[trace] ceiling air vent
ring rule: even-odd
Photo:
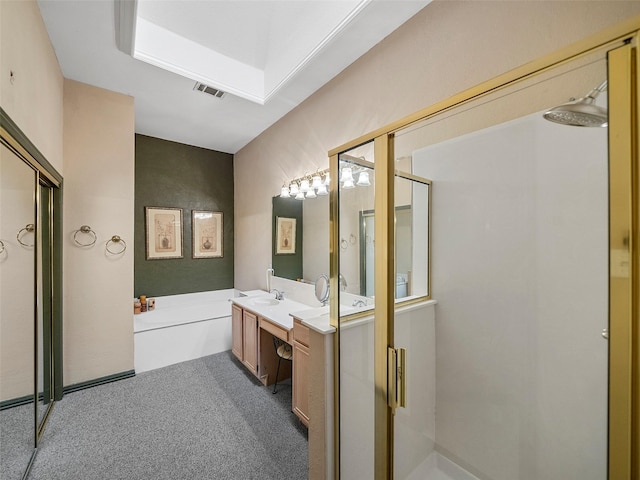
[[[206,85],[199,82],[196,82],[194,89],[208,94],[213,96],[217,98],[222,98],[225,94],[225,92]]]

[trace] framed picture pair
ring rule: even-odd
[[[183,258],[183,214],[181,208],[156,207],[145,207],[146,260]],[[223,216],[222,212],[192,210],[192,258],[196,259],[203,258],[214,258],[223,256]]]

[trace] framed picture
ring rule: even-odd
[[[193,243],[192,258],[211,258],[223,256],[223,212],[200,211],[192,210],[192,239]]]
[[[277,217],[276,232],[276,255],[289,254],[295,254],[296,246],[296,218]]]
[[[146,249],[146,259],[160,259],[183,258],[182,208],[145,207]]]

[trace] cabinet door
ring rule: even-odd
[[[293,397],[292,399],[293,411],[307,427],[309,424],[309,362],[310,358],[309,353],[309,348],[301,343],[294,341],[293,350]]]
[[[232,305],[232,353],[241,361],[243,361],[243,310],[239,307],[235,305]]]
[[[245,311],[243,313],[243,363],[255,374],[257,374],[258,362],[258,320],[257,316],[249,312]]]

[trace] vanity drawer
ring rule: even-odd
[[[293,327],[294,339],[295,341],[304,345],[308,347],[309,345],[309,328],[301,323],[301,321],[297,319],[294,319],[294,329]]]
[[[289,333],[286,329],[276,325],[265,319],[261,317],[260,320],[260,327],[264,330],[270,333],[274,336],[279,338],[289,343],[290,342],[289,337]]]

